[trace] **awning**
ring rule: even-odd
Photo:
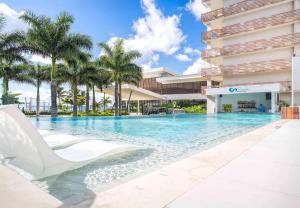
[[[122,100],[128,100],[131,92],[132,92],[131,96],[131,100],[164,100],[166,99],[165,96],[159,94],[142,88],[137,87],[133,85],[125,84],[126,85],[122,85],[122,90],[121,94],[122,96]],[[103,93],[104,92],[109,95],[114,96],[114,86],[110,87],[103,89]]]
[[[212,88],[206,89],[206,95],[212,95],[231,94],[240,94],[251,93],[270,92],[280,92],[281,90],[281,84],[279,83],[273,83],[271,84],[264,84],[250,85],[232,86],[228,87]]]
[[[183,83],[192,82],[205,81],[209,80],[208,79],[208,77],[202,76],[199,74],[193,74],[191,75],[179,75],[175,76],[163,77],[156,78],[156,81],[163,84]],[[216,76],[212,77],[209,78],[209,79],[215,81],[222,81],[222,79],[220,77]]]

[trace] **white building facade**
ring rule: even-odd
[[[285,103],[292,104],[292,69],[294,69],[294,83],[300,82],[299,69],[300,65],[295,61],[300,54],[300,0],[203,0],[203,2],[210,11],[202,15],[202,21],[207,27],[207,32],[203,33],[202,37],[203,41],[207,43],[209,49],[203,51],[202,58],[216,67],[207,68],[202,70],[202,75],[208,78],[211,76],[221,76],[222,80],[221,84],[218,88],[208,87],[206,91],[208,110],[209,113],[224,111],[224,105],[232,105],[232,111],[255,111],[260,105],[264,106],[267,112],[274,112],[278,111],[280,103]],[[296,84],[294,90],[294,105],[300,105],[299,86]]]

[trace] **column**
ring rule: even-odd
[[[137,115],[141,114],[140,113],[140,101],[138,99],[137,103],[138,101],[137,110]]]
[[[276,111],[276,92],[271,92],[271,113],[275,113]]]
[[[217,113],[221,111],[220,108],[220,101],[221,103],[220,99],[220,95],[216,95],[215,98],[215,112]]]
[[[208,94],[207,99],[207,113],[212,114],[210,113],[215,113],[216,111],[216,101],[215,96],[209,96]]]

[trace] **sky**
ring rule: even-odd
[[[75,21],[72,27],[72,32],[76,32],[83,33],[90,36],[94,42],[94,46],[92,50],[94,57],[98,57],[101,52],[96,43],[110,41],[112,44],[115,39],[120,38],[124,39],[126,49],[131,50],[138,50],[142,53],[142,57],[136,62],[146,70],[151,68],[162,67],[166,68],[178,74],[190,74],[199,73],[202,67],[208,66],[200,57],[201,51],[206,48],[205,44],[201,41],[201,33],[206,30],[200,19],[202,13],[206,11],[205,7],[202,4],[202,0],[84,0],[2,0],[0,4],[0,13],[7,18],[5,31],[25,30],[29,27],[17,18],[24,10],[29,10],[35,13],[55,17],[62,11],[66,11],[75,17]],[[24,96],[35,96],[34,87],[25,85],[21,85],[12,82],[10,86],[11,90],[23,93]],[[43,63],[50,61],[38,56],[30,56],[31,61]],[[49,97],[49,91],[48,86],[42,86],[42,99]]]

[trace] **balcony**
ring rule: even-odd
[[[292,24],[292,23],[300,21],[300,9],[292,11],[291,11],[278,14],[267,17],[259,18],[254,20],[248,21],[244,23],[240,23],[224,27],[225,28],[212,30],[204,33],[202,35],[203,40],[209,40],[226,37],[229,36],[253,31],[266,28],[271,27],[277,26],[285,24]]]
[[[202,69],[201,74],[203,76],[218,76],[216,75],[230,76],[243,75],[255,73],[268,73],[272,72],[289,71],[291,70],[291,60],[287,59],[275,59],[277,60],[273,60],[265,61],[248,63],[235,65],[231,65],[216,67]]]
[[[277,3],[286,1],[284,0],[245,0],[241,2],[239,2],[237,3],[225,8],[222,8],[205,13],[202,16],[202,22],[206,23],[210,21],[215,20],[222,17],[227,17],[233,15],[234,15],[248,11],[250,11],[258,8]]]
[[[271,39],[264,39],[246,42],[247,43],[242,43],[225,46],[222,48],[216,48],[203,51],[201,55],[203,59],[216,58],[216,57],[225,56],[229,56],[245,54],[249,53],[275,49],[289,47],[300,44],[300,33],[297,33],[293,34],[285,35],[269,38]]]
[[[213,67],[209,68],[202,68],[201,71],[201,76],[206,77],[215,76],[219,76],[223,74],[222,71],[222,67]]]

